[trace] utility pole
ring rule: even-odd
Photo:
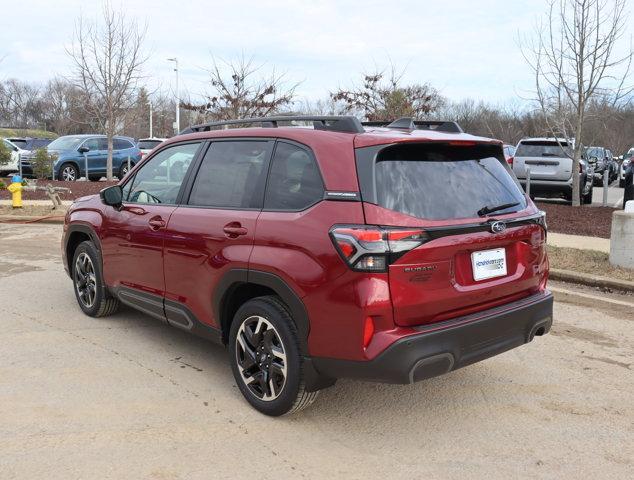
[[[153,138],[153,107],[151,101],[149,103],[150,116],[149,121],[149,125],[150,135],[149,133],[150,138]]]
[[[180,111],[179,84],[178,60],[176,56],[172,58],[168,58],[167,60],[175,63],[175,67],[174,70],[176,74],[175,92],[176,100],[176,119],[174,123],[174,130],[177,135],[180,131]]]

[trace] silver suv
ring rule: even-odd
[[[526,188],[527,169],[530,170],[531,185],[530,190],[531,196],[563,198],[572,202],[572,194],[573,174],[572,170],[573,142],[559,138],[529,138],[522,140],[518,143],[513,164],[513,171],[524,188]],[[580,200],[582,204],[592,204],[594,169],[584,160],[580,160],[580,172],[574,172],[580,176]]]

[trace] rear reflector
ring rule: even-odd
[[[353,270],[371,272],[383,272],[387,270],[387,266],[405,253],[419,246],[430,239],[423,229],[385,228],[358,225],[360,226],[341,226],[333,227],[330,232],[331,238],[339,253],[343,259]]]
[[[366,317],[365,322],[364,329],[363,348],[367,348],[374,334],[375,330],[374,323],[372,317]]]

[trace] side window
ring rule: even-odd
[[[285,142],[278,142],[270,171],[265,197],[264,208],[268,210],[302,210],[323,199],[324,187],[315,159],[307,150]]]
[[[127,149],[132,147],[132,145],[129,141],[122,139],[115,138],[114,140],[113,138],[113,149],[116,150],[120,150]]]
[[[98,138],[89,138],[81,145],[88,148],[89,148],[90,151],[94,151],[102,149],[100,146],[99,140],[101,140]]]
[[[189,200],[190,205],[224,208],[256,208],[261,201],[261,190],[266,172],[264,170],[269,150],[269,141],[222,141],[212,143],[203,160],[194,182]]]
[[[174,204],[186,173],[200,145],[200,142],[172,146],[165,149],[157,154],[139,169],[134,178],[124,187],[124,196],[130,203],[153,203]]]

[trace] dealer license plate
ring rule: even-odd
[[[496,277],[504,276],[507,274],[506,253],[504,248],[473,252],[471,256],[474,280],[478,281]]]

